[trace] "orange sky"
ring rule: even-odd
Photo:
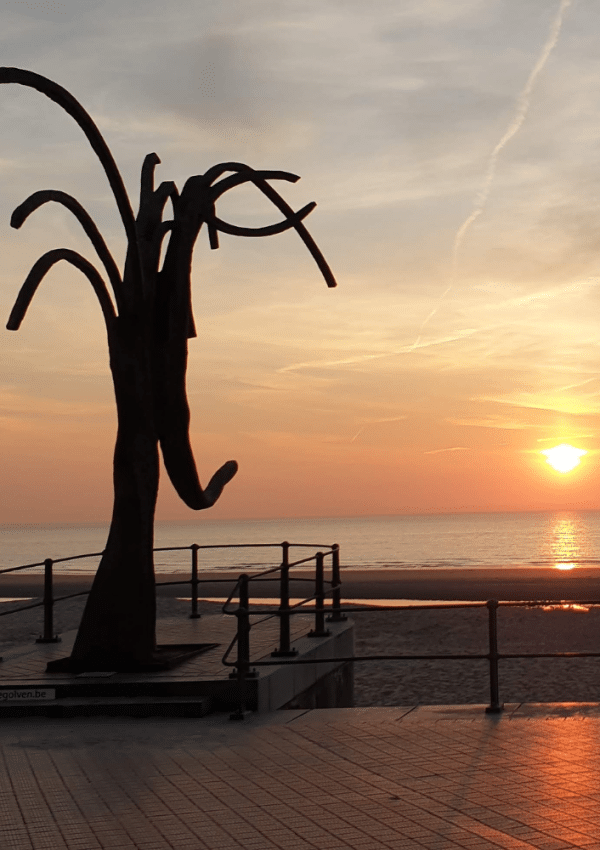
[[[600,508],[598,341],[598,201],[600,94],[597,84],[600,11],[588,3],[471,1],[400,3],[384,0],[373,9],[359,2],[252,5],[181,0],[175,13],[158,1],[29,5],[3,12],[3,64],[32,69],[66,86],[88,108],[110,145],[135,205],[142,157],[155,149],[162,159],[156,179],[182,182],[219,161],[236,160],[300,173],[300,183],[280,188],[295,209],[314,199],[319,205],[306,222],[337,276],[339,287],[330,291],[295,233],[251,241],[222,236],[220,250],[211,252],[201,233],[195,256],[193,299],[199,338],[190,341],[188,381],[195,455],[203,483],[226,459],[237,458],[241,470],[206,518],[381,514],[466,511]],[[19,333],[0,332],[0,522],[108,521],[112,504],[111,465],[116,423],[102,317],[88,281],[62,264],[43,281]],[[91,213],[120,262],[125,242],[104,175],[80,130],[56,105],[19,86],[0,89],[0,313],[7,318],[19,288],[35,259],[50,248],[68,246],[94,257],[76,221],[55,204],[38,211],[17,232],[9,227],[10,212],[32,191],[56,187],[75,195]],[[275,221],[272,208],[249,190],[235,190],[223,203],[220,216],[251,227]],[[566,476],[552,471],[539,451],[562,441],[589,450],[578,468]],[[162,520],[191,518],[164,475],[157,514]]]

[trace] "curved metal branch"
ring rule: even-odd
[[[140,188],[140,198],[138,220],[143,217],[145,223],[149,219],[154,217],[156,224],[160,223],[166,202],[169,198],[174,203],[179,194],[176,184],[172,181],[163,181],[155,191],[154,186],[154,174],[155,168],[161,161],[156,153],[149,153],[145,158],[142,166]],[[150,234],[142,233],[146,238],[150,238]]]
[[[195,333],[191,304],[191,264],[195,241],[206,214],[212,212],[207,181],[203,176],[188,179],[179,197],[174,200],[174,221],[161,223],[161,239],[168,229],[172,231],[163,266],[157,280],[156,320],[153,353],[153,375],[156,428],[167,473],[181,499],[193,510],[207,509],[215,502],[224,487],[237,471],[237,462],[229,461],[214,474],[206,488],[201,486],[189,437],[190,412],[186,394],[187,339]]]
[[[160,260],[160,255],[165,238],[173,229],[174,224],[174,220],[168,220],[160,223],[156,231],[155,237],[157,242],[157,257],[156,262],[158,267]],[[157,272],[159,271],[157,267]]]
[[[215,215],[207,216],[206,219],[207,224],[225,233],[232,235],[248,237],[257,237],[275,235],[283,232],[294,227],[308,215],[316,206],[316,202],[311,202],[288,218],[274,224],[258,228],[249,228],[231,224],[222,220]]]
[[[261,172],[255,171],[246,165],[235,169],[238,173],[220,181],[211,189],[211,198],[217,198],[229,189],[246,182],[251,182],[289,219],[295,215],[294,211],[272,186],[266,181]],[[299,235],[314,259],[324,278],[328,287],[336,287],[337,283],[330,268],[323,255],[308,231],[300,221],[293,225]],[[276,179],[282,179],[294,182],[299,179],[296,175],[285,172],[279,172],[280,176]],[[228,163],[229,170],[233,170],[234,163]]]
[[[263,180],[283,180],[291,183],[295,183],[299,181],[300,177],[293,173],[281,171],[255,170],[248,166],[243,166],[233,174],[220,180],[211,186],[211,198],[215,201],[228,190],[249,181],[255,182],[255,178]]]
[[[227,231],[224,227],[216,228],[215,223],[217,219],[214,212],[214,202],[224,193],[235,186],[249,180],[245,173],[251,172],[256,175],[260,175],[264,179],[280,179],[295,182],[299,181],[299,176],[288,172],[263,170],[257,171],[242,163],[231,162],[229,163],[222,163],[210,169],[203,175],[195,179],[197,186],[207,192],[211,182],[227,171],[235,171],[233,175],[218,182],[209,193],[212,199],[212,206],[205,204],[206,209],[212,209],[205,216],[208,228],[209,242],[211,249],[219,249],[218,229],[224,232],[233,233],[232,229]],[[271,235],[283,231],[277,230],[271,232],[257,233],[243,232],[236,230],[234,235],[247,236]]]
[[[294,227],[315,261],[325,280],[328,287],[333,288],[337,286],[335,278],[328,264],[316,243],[306,228],[302,223],[297,223]],[[259,180],[254,182],[256,186],[264,193],[281,212],[290,217],[294,215],[294,211],[272,186],[265,182]]]
[[[142,165],[140,187],[140,200],[139,205],[140,211],[149,202],[154,191],[154,173],[156,165],[160,164],[161,160],[157,154],[155,152],[147,154]]]
[[[80,103],[63,87],[43,76],[27,70],[10,67],[0,67],[0,84],[15,83],[35,89],[56,103],[72,117],[83,131],[101,163],[110,184],[126,233],[128,244],[128,266],[129,274],[123,276],[129,280],[128,289],[132,290],[131,295],[134,300],[142,285],[141,276],[143,272],[140,262],[137,240],[134,214],[119,170],[107,144],[93,120]]]
[[[174,222],[173,220],[166,220],[161,223],[158,229],[158,233],[157,235],[160,240],[161,247],[165,236],[173,230]]]
[[[0,83],[15,83],[35,89],[59,105],[73,118],[83,131],[102,165],[112,189],[129,242],[135,242],[135,220],[128,196],[121,176],[115,161],[105,141],[93,120],[81,104],[63,87],[43,76],[23,69],[2,66],[0,70]]]
[[[165,231],[162,220],[163,213],[166,202],[170,199],[174,205],[179,195],[176,185],[173,181],[162,182],[158,188],[154,190],[154,170],[160,160],[156,153],[146,155],[142,166],[141,177],[140,202],[139,209],[136,221],[136,229],[139,241],[138,246],[144,284],[144,292],[147,303],[152,304],[155,294],[156,278]]]
[[[176,185],[173,181],[163,181],[154,192],[152,200],[152,208],[156,215],[156,225],[160,227],[162,220],[162,216],[166,202],[170,199],[174,204],[179,195]]]
[[[96,294],[103,313],[107,329],[109,333],[116,316],[114,307],[103,279],[94,266],[80,254],[70,249],[62,249],[51,250],[38,259],[30,271],[20,290],[12,310],[6,328],[10,330],[18,330],[40,282],[54,264],[62,260],[69,262],[87,276]]]
[[[19,229],[31,213],[47,202],[53,201],[61,204],[71,211],[79,221],[84,231],[92,243],[106,271],[114,293],[118,311],[120,312],[121,287],[122,283],[120,272],[103,238],[93,220],[82,205],[70,195],[58,190],[43,190],[34,193],[15,209],[11,217],[10,223],[13,228]]]
[[[167,181],[160,184],[146,203],[145,207],[140,209],[137,222],[140,239],[150,241],[156,240],[159,253],[164,234],[173,227],[173,220],[162,221],[162,216],[166,202],[169,198],[174,204],[179,195],[177,188],[173,181]]]
[[[205,174],[189,178],[174,206],[174,226],[157,286],[157,317],[154,353],[154,382],[155,420],[166,470],[179,496],[192,509],[201,509],[212,504],[213,492],[219,492],[238,467],[232,462],[227,463],[213,477],[206,491],[201,487],[189,438],[190,413],[185,388],[187,357],[187,340],[194,333],[191,305],[191,266],[195,241],[203,223],[207,222],[212,246],[216,248],[216,235],[219,228],[234,235],[257,236],[278,233],[293,227],[298,231],[317,262],[328,284],[335,287],[335,280],[319,250],[300,222],[315,207],[314,202],[296,212],[267,184],[266,179],[281,179],[293,182],[300,178],[287,172],[256,171],[240,163],[227,163],[213,168]],[[214,209],[215,200],[229,189],[245,182],[253,182],[284,214],[286,220],[263,228],[242,228],[217,219]],[[210,181],[227,170],[237,172],[212,186]]]
[[[216,179],[228,171],[237,172],[245,170],[251,170],[250,166],[244,163],[233,161],[229,162],[219,163],[207,170],[202,177],[209,185]]]

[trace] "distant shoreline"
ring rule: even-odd
[[[576,568],[572,570],[560,570],[540,567],[519,569],[481,569],[363,570],[355,569],[342,570],[342,599],[377,599],[460,600],[483,601],[494,599],[511,601],[530,600],[551,600],[600,601],[600,568]],[[41,595],[43,588],[43,574],[12,574],[0,575],[0,597],[36,597]],[[203,582],[199,586],[199,597],[226,597],[239,575],[230,571],[202,573]],[[57,597],[90,589],[93,574],[77,576],[56,574],[54,578],[54,592]],[[158,595],[168,597],[189,596],[189,572],[183,573],[157,574],[157,581],[183,581],[188,583],[157,588]],[[257,597],[272,598],[278,595],[278,579],[255,582],[252,592]],[[300,597],[310,595],[307,584],[291,580],[291,596]],[[299,577],[310,577],[310,572],[295,573]]]

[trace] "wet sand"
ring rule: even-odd
[[[368,572],[350,569],[342,572],[342,599],[379,599],[464,600],[485,601],[489,599],[512,600],[567,599],[577,601],[600,601],[600,569],[575,569],[571,571],[545,568],[526,569],[414,570],[377,570]],[[43,589],[43,576],[20,573],[0,575],[0,596],[40,596]],[[206,597],[217,598],[227,594],[235,582],[238,574],[219,572],[203,573],[199,594]],[[56,596],[79,592],[90,588],[92,576],[59,575],[54,575],[54,592]],[[274,597],[278,595],[278,581],[269,579],[253,582],[252,594],[263,597]],[[189,595],[189,585],[182,584],[178,586],[158,587],[159,595],[172,597]],[[293,596],[307,596],[311,584],[292,580],[290,591]],[[157,575],[157,581],[189,581],[189,573]],[[311,573],[299,573],[293,575],[309,578]]]

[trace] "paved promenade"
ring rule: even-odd
[[[600,705],[510,705],[502,716],[484,714],[483,706],[370,708],[271,712],[234,723],[221,714],[197,719],[4,719],[0,725],[0,847],[10,850],[88,850],[137,848],[141,850],[345,850],[479,848],[516,850],[600,847]]]

